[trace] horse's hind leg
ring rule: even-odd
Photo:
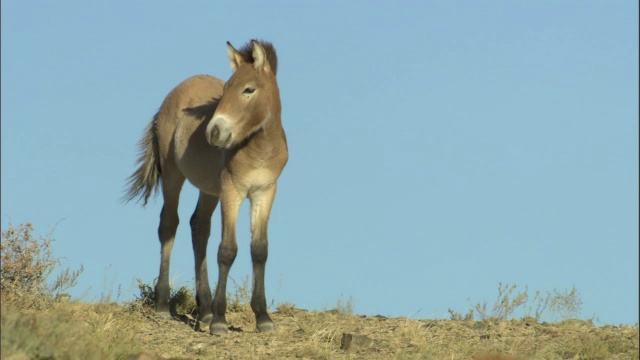
[[[206,255],[208,239],[210,235],[211,219],[212,214],[218,204],[219,197],[200,192],[197,206],[192,216],[190,221],[195,262],[196,286],[196,300],[198,307],[198,321],[197,326],[200,327],[200,321],[207,324],[211,322],[211,304],[212,300],[211,291],[209,285]]]
[[[165,171],[163,175],[162,184],[162,189],[164,201],[160,217],[160,224],[158,230],[158,234],[161,245],[161,259],[159,276],[155,288],[155,311],[160,314],[170,316],[169,298],[170,294],[169,276],[170,260],[173,245],[177,228],[179,223],[178,210],[179,195],[185,179],[182,175],[167,176],[169,172]]]

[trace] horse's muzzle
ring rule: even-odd
[[[227,120],[223,117],[216,117],[211,120],[206,129],[207,139],[210,145],[221,148],[227,148],[230,146],[232,137],[231,127]]]

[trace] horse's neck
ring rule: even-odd
[[[238,147],[231,150],[228,159],[232,162],[239,159],[254,161],[269,161],[269,159],[278,157],[280,153],[287,150],[286,139],[281,124],[280,114],[276,117],[272,117],[269,122],[265,127],[252,135],[242,144]]]
[[[283,131],[281,123],[280,114],[271,118],[268,124],[264,128],[253,135],[248,144],[250,149],[259,153],[271,152],[276,148],[282,145],[284,141],[283,136]]]

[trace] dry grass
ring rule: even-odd
[[[138,315],[129,313],[125,308],[115,305],[71,303],[57,303],[46,309],[37,311],[20,310],[10,305],[2,304],[2,359],[119,359],[139,350],[139,345],[135,339],[135,327],[142,318]]]
[[[214,336],[193,330],[193,318],[186,316],[172,320],[156,318],[153,314],[124,305],[69,303],[54,304],[52,308],[42,311],[22,311],[2,305],[2,359],[46,358],[81,359],[117,359],[144,352],[167,358],[202,359],[232,358],[239,359],[487,359],[541,359],[638,359],[638,326],[612,326],[596,327],[587,321],[574,320],[551,324],[520,321],[487,321],[419,320],[348,315],[331,312],[310,312],[287,306],[283,312],[277,311],[272,314],[278,328],[274,334],[257,334],[251,314],[229,313],[228,320],[235,329],[225,336]],[[341,349],[342,333],[362,335],[371,340],[368,346],[347,352]]]
[[[531,318],[539,322],[544,318],[548,318],[553,321],[570,319],[579,317],[581,310],[582,302],[575,287],[570,290],[560,290],[554,289],[544,294],[540,291],[536,291],[532,298],[526,285],[523,291],[516,292],[517,285],[499,283],[497,296],[493,305],[489,310],[487,301],[474,304],[469,300],[473,307],[464,315],[451,309],[448,310],[451,320],[502,320]]]
[[[3,235],[2,302],[2,359],[135,359],[141,360],[174,359],[467,359],[490,360],[551,359],[639,359],[638,326],[594,326],[591,321],[567,320],[555,323],[541,323],[534,317],[506,320],[524,297],[507,290],[496,302],[498,316],[485,316],[484,320],[474,321],[473,316],[463,316],[451,311],[453,320],[422,320],[353,315],[353,299],[339,299],[334,309],[320,312],[298,309],[292,303],[278,304],[272,316],[277,325],[276,333],[264,334],[255,332],[255,320],[248,304],[250,291],[248,279],[235,284],[235,291],[229,297],[230,304],[227,319],[233,327],[227,336],[214,336],[194,330],[193,293],[183,287],[171,293],[174,309],[180,315],[173,319],[157,318],[150,308],[150,286],[140,282],[140,296],[137,301],[127,304],[101,303],[56,302],[51,285],[47,285],[43,275],[50,272],[57,262],[40,249],[50,249],[50,241],[44,246],[38,241],[31,247],[7,247],[3,241],[10,235],[22,234],[22,240],[38,239],[30,235],[31,226]],[[22,258],[31,260],[44,256],[44,262],[23,261],[24,269],[4,265],[17,263],[4,260],[20,258],[8,250],[21,248],[37,252]],[[571,292],[561,294],[566,302],[559,308],[568,309],[577,303]],[[36,289],[40,302],[35,301],[28,289]],[[34,277],[10,275],[28,273],[34,269]],[[33,279],[25,282],[16,286],[15,279]],[[32,300],[27,307],[21,300],[25,296]],[[345,339],[350,339],[351,347],[345,346]],[[28,264],[49,264],[43,267]]]

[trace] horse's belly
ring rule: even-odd
[[[207,143],[204,135],[199,128],[194,130],[178,125],[174,139],[175,158],[179,168],[188,181],[200,190],[208,194],[217,195],[220,193],[220,177],[224,155],[222,151],[213,147]]]
[[[220,196],[220,189],[219,182],[217,183],[214,181],[209,181],[212,179],[203,179],[196,177],[186,177],[190,183],[201,191],[210,195]]]

